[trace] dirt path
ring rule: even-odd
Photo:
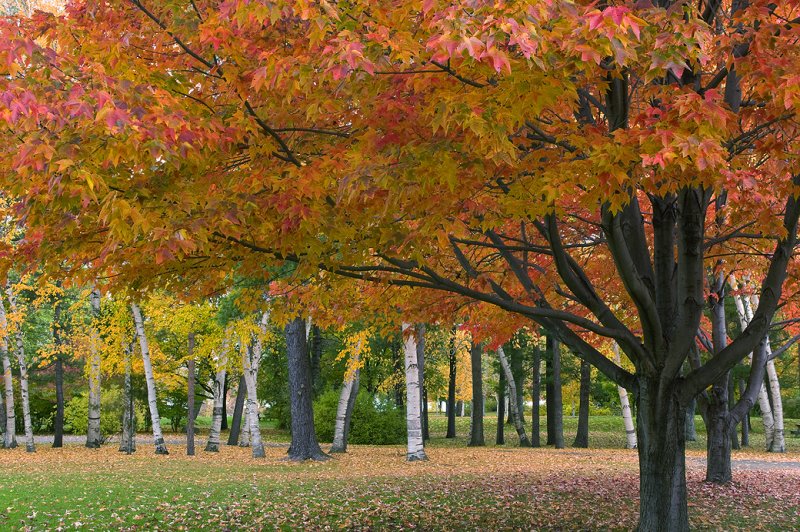
[[[753,470],[760,471],[783,470],[800,471],[800,461],[774,461],[751,459],[734,459],[732,461],[732,468],[735,470]],[[706,467],[706,458],[687,457],[687,464],[699,467]]]

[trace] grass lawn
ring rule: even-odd
[[[252,460],[247,449],[224,446],[219,454],[198,451],[198,456],[186,457],[184,447],[172,445],[169,456],[155,456],[151,447],[142,444],[133,457],[118,453],[112,445],[93,451],[77,445],[55,450],[44,446],[33,456],[20,449],[0,451],[0,530],[108,530],[196,530],[361,528],[366,529],[407,528],[465,530],[553,528],[568,529],[630,529],[637,523],[637,452],[606,447],[622,441],[614,433],[619,428],[613,418],[592,418],[591,444],[607,446],[587,450],[521,449],[511,444],[502,447],[464,448],[468,419],[458,418],[459,440],[443,439],[445,421],[434,415],[428,463],[405,463],[403,446],[352,446],[350,452],[325,463],[291,463],[283,461],[286,446],[269,446],[266,460]],[[781,462],[800,461],[798,439],[788,439],[792,446],[787,455],[772,455],[749,449],[733,457],[776,462],[769,470],[735,470],[735,483],[723,487],[704,485],[699,441],[689,453],[690,518],[697,529],[786,530],[800,527],[800,470],[781,466]],[[568,445],[574,433],[574,420],[565,418]],[[487,441],[493,442],[495,425],[488,422]],[[507,432],[509,443],[517,438],[512,429]]]

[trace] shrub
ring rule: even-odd
[[[784,417],[790,419],[800,419],[800,393],[789,398],[783,400],[783,405]]]
[[[121,432],[122,403],[123,395],[121,389],[117,386],[101,389],[101,434],[109,435]],[[64,419],[64,431],[75,434],[86,434],[88,427],[88,394],[78,394],[65,404]]]
[[[348,442],[355,444],[387,445],[404,443],[406,439],[405,415],[402,409],[396,407],[393,403],[382,398],[373,396],[362,389],[356,399],[352,416]],[[331,442],[333,439],[339,395],[339,391],[331,390],[321,395],[315,403],[314,408],[315,426],[318,438],[321,442]]]

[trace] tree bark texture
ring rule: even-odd
[[[298,317],[288,323],[285,328],[288,364],[288,381],[290,397],[291,421],[291,442],[288,453],[289,460],[300,461],[308,459],[319,460],[325,460],[329,458],[321,449],[318,443],[314,426],[310,361],[308,354],[306,336],[306,326],[304,320]]]
[[[589,417],[591,378],[591,366],[583,360],[580,364],[580,396],[577,433],[572,447],[583,448],[588,448],[589,428]]]
[[[428,421],[427,390],[425,382],[425,365],[426,325],[422,323],[417,325],[417,362],[419,370],[419,380],[421,391],[420,397],[421,403],[421,419],[423,440],[430,440]]]
[[[446,438],[456,438],[456,378],[457,374],[456,361],[456,329],[452,328],[450,337],[448,357],[449,369],[448,390],[446,411],[447,417],[447,425]]]
[[[147,388],[151,427],[152,429],[156,454],[168,454],[168,450],[164,441],[158,409],[157,398],[157,393],[150,355],[148,342],[144,328],[142,315],[140,309],[137,304],[132,303],[131,307],[134,319],[135,330],[139,341]]]
[[[94,288],[90,294],[90,304],[92,312],[92,326],[88,370],[89,393],[88,400],[88,421],[85,447],[90,448],[99,448],[102,442],[100,422],[101,410],[101,364],[98,327],[100,316],[101,295],[98,289]]]
[[[246,385],[244,381],[244,376],[242,376],[239,381],[234,408],[227,445],[232,446],[238,445],[239,438],[242,421],[243,410],[246,393]],[[247,349],[247,346],[241,346],[240,349]]]
[[[470,351],[472,382],[472,401],[470,431],[470,439],[467,446],[485,446],[483,417],[484,407],[482,360],[483,346],[473,340]]]
[[[554,445],[556,449],[560,449],[564,448],[563,424],[563,410],[561,376],[561,363],[560,342],[554,335],[548,334],[546,338],[548,354],[548,360],[551,364],[550,381],[551,389],[548,389],[548,395],[547,399],[550,404],[548,412],[548,416],[552,415],[552,426],[548,417],[548,444]],[[549,395],[552,390],[552,399]]]
[[[30,409],[28,367],[24,349],[23,333],[20,322],[15,328],[14,334],[15,348],[20,376],[19,380],[25,438],[26,452],[35,452],[35,447]],[[16,315],[17,309],[16,298],[10,283],[7,283],[6,290],[9,302],[9,310]]]
[[[499,358],[508,384],[509,390],[510,409],[515,428],[518,434],[520,447],[530,447],[530,442],[525,431],[525,427],[520,414],[520,406],[518,403],[518,396],[515,381],[509,361],[502,346],[498,346],[497,353]]]
[[[496,445],[503,445],[505,442],[504,434],[505,416],[505,400],[506,380],[504,375],[504,371],[501,366],[499,373],[497,395],[497,416],[496,439]]]
[[[259,403],[257,395],[257,384],[258,372],[263,354],[263,337],[266,333],[269,320],[269,311],[263,311],[259,323],[259,335],[253,339],[249,348],[243,351],[244,357],[242,361],[246,392],[246,409],[247,439],[251,449],[252,458],[265,458],[265,452],[260,430],[259,415]]]
[[[406,381],[406,413],[407,435],[407,461],[423,461],[428,459],[424,449],[424,443],[422,435],[420,399],[421,391],[420,387],[417,351],[416,347],[417,341],[411,324],[404,323],[402,327],[404,344],[405,377]]]
[[[194,357],[194,351],[196,338],[194,333],[188,333],[187,338],[187,350],[188,354],[187,367],[188,372],[187,379],[187,423],[186,427],[187,439],[187,456],[195,456],[195,391],[196,369],[196,363]]]

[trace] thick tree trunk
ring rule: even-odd
[[[247,401],[245,401],[244,412],[238,445],[241,447],[250,447],[249,409]]]
[[[100,422],[101,410],[101,364],[99,344],[98,321],[100,317],[100,304],[101,298],[99,290],[95,288],[90,292],[90,303],[93,317],[89,358],[88,377],[89,386],[87,435],[85,446],[89,448],[99,448],[102,442]]]
[[[54,419],[54,431],[53,448],[61,448],[63,444],[64,410],[64,392],[63,387],[64,379],[63,356],[59,349],[62,344],[60,323],[62,307],[60,298],[54,306],[52,326],[52,332],[54,343],[56,350],[54,363],[56,399],[56,411]]]
[[[618,385],[617,387],[620,400],[621,410],[624,426],[626,433],[626,448],[633,449],[637,448],[637,437],[627,391],[624,387]],[[620,351],[618,346],[615,341],[612,345],[616,364],[620,366]]]
[[[588,448],[589,426],[589,408],[591,380],[591,366],[587,363],[581,360],[580,394],[580,398],[577,433],[572,447],[583,448]]]
[[[222,349],[223,353],[217,362],[217,370],[214,382],[214,399],[212,415],[212,421],[206,446],[204,451],[211,452],[219,452],[221,427],[222,427],[223,411],[223,403],[224,399],[223,394],[225,385],[226,373],[227,357],[224,353],[227,352],[227,346],[223,345]]]
[[[766,365],[766,372],[769,385],[769,394],[771,401],[774,424],[773,440],[770,451],[781,453],[785,452],[785,434],[782,401],[780,390],[780,384],[773,360],[769,360]],[[772,353],[768,335],[766,339],[767,352],[767,356],[770,357]]]
[[[5,449],[17,447],[16,434],[16,423],[14,403],[13,382],[11,364],[9,354],[9,350],[8,335],[3,335],[0,339],[0,355],[2,358],[4,377],[5,397],[5,409],[6,413],[4,439],[3,445]],[[0,328],[6,331],[8,326],[5,305],[0,297]]]
[[[689,404],[686,410],[685,437],[686,441],[696,441],[697,436],[696,434],[695,415],[696,405],[696,401],[694,398]]]
[[[16,327],[14,336],[15,340],[15,351],[18,363],[20,375],[20,392],[22,405],[23,421],[27,452],[35,452],[35,445],[34,441],[30,408],[28,369],[24,348],[23,334],[20,322]],[[16,315],[17,309],[16,298],[10,283],[7,282],[6,291],[9,302],[9,310]],[[4,316],[2,321],[6,321]]]
[[[428,460],[424,448],[424,441],[422,436],[420,400],[421,391],[420,387],[416,345],[417,341],[410,325],[405,322],[402,326],[404,346],[405,374],[406,384],[406,411],[407,433],[407,461],[413,461]]]
[[[507,354],[507,358],[514,378],[516,394],[516,403],[518,406],[518,414],[523,425],[525,424],[524,409],[524,384],[525,378],[523,366],[523,356],[522,351],[518,349],[514,349],[510,354]],[[513,419],[509,420],[513,423]]]
[[[506,384],[504,375],[504,371],[501,366],[499,373],[497,396],[497,416],[496,439],[496,445],[501,445],[505,443],[504,435],[505,415],[505,394]]]
[[[6,412],[4,404],[4,394],[0,394],[0,443],[4,436],[6,428]]]
[[[732,478],[731,463],[731,441],[728,420],[729,407],[728,402],[728,385],[729,373],[726,373],[718,382],[713,385],[709,394],[709,399],[707,409],[707,464],[706,481],[720,484],[729,482]]]
[[[195,389],[196,371],[194,355],[195,337],[195,333],[188,333],[187,338],[188,353],[187,368],[188,372],[187,379],[187,424],[186,428],[187,438],[187,456],[195,456]]]
[[[521,408],[518,402],[518,397],[515,380],[507,357],[504,352],[502,346],[498,346],[497,351],[509,388],[510,408],[515,428],[518,434],[520,447],[530,447],[530,445],[520,413]]]
[[[456,420],[456,358],[456,330],[454,327],[451,332],[448,357],[449,365],[449,370],[448,391],[446,412],[447,416],[447,425],[446,438],[456,438],[456,428],[455,424]]]
[[[685,411],[679,404],[672,389],[666,389],[659,395],[658,380],[641,377],[639,381],[639,390],[637,396],[637,427],[640,474],[640,511],[639,530],[650,532],[677,532],[689,530],[685,468]]]
[[[548,432],[548,444],[551,440],[556,449],[564,449],[562,392],[561,379],[561,365],[560,342],[552,335],[547,335],[547,346],[551,355],[549,359],[552,365],[552,390],[553,394],[552,403],[552,437]]]
[[[262,335],[266,332],[269,319],[269,312],[264,311],[259,322],[260,335],[253,339],[250,348],[242,351],[243,357],[242,362],[246,393],[246,410],[247,438],[250,445],[253,458],[262,458],[266,456],[260,431],[257,389],[257,378],[263,352],[263,344]]]
[[[531,447],[540,447],[540,406],[539,404],[541,392],[541,354],[537,346],[533,350],[532,373],[532,408]]]
[[[340,394],[339,402],[338,402],[333,441],[330,453],[343,453],[347,452],[347,448],[349,429],[352,413],[357,395],[359,386],[360,369],[356,369],[350,377],[345,379]]]
[[[424,323],[417,326],[417,343],[416,347],[417,353],[417,362],[419,370],[419,379],[421,391],[420,397],[421,401],[421,418],[423,441],[430,440],[429,429],[429,421],[427,399],[427,390],[425,378],[425,344],[426,327]]]
[[[482,361],[482,356],[483,348],[481,344],[473,341],[470,353],[471,363],[472,385],[472,401],[470,431],[470,439],[467,446],[485,446],[483,418],[484,405],[483,388]]]
[[[311,371],[312,389],[313,387],[315,397],[319,394],[322,386],[321,373],[322,341],[322,333],[320,327],[314,324],[311,328],[310,337],[310,357]]]
[[[555,432],[554,423],[555,415],[553,407],[554,403],[555,390],[553,384],[553,370],[552,349],[549,338],[546,345],[545,360],[545,396],[546,402],[545,406],[546,414],[546,445],[554,445]]]
[[[285,328],[288,365],[288,379],[290,398],[291,420],[291,442],[288,452],[289,460],[300,461],[308,459],[319,460],[326,460],[330,457],[323,453],[318,443],[315,431],[313,413],[310,361],[307,349],[305,323],[303,319],[298,317],[288,323]]]
[[[151,425],[152,429],[156,454],[169,454],[164,441],[157,404],[157,393],[153,371],[150,356],[148,343],[144,328],[141,312],[137,304],[133,303],[131,305],[136,333],[139,340],[147,388]]]
[[[131,382],[131,359],[134,346],[130,345],[125,347],[125,372],[124,379],[122,432],[120,443],[119,451],[128,454],[135,452],[135,414]]]
[[[232,446],[238,445],[242,419],[243,410],[246,393],[246,385],[244,381],[244,376],[242,376],[239,381],[232,420],[227,445]],[[243,345],[240,349],[247,349]]]

